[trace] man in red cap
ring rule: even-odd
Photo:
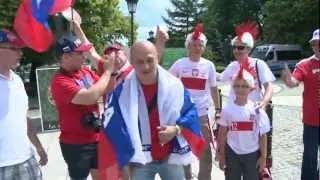
[[[299,86],[302,81],[304,85],[303,102],[303,138],[304,148],[302,165],[302,169],[301,180],[313,180],[319,179],[319,171],[317,174],[317,163],[318,151],[320,143],[319,132],[320,134],[320,41],[319,28],[313,32],[312,39],[309,41],[312,47],[314,53],[311,57],[301,60],[296,66],[292,75],[287,65],[282,75],[284,81],[287,86],[291,88]]]
[[[104,94],[114,70],[114,59],[110,58],[104,62],[102,68],[104,71],[100,77],[88,68],[83,65],[85,59],[83,54],[92,48],[92,44],[88,43],[84,43],[79,39],[71,35],[62,38],[57,42],[56,47],[58,57],[60,64],[60,68],[53,77],[51,84],[52,95],[57,108],[61,132],[60,137],[60,144],[62,154],[68,167],[69,175],[73,179],[86,179],[90,172],[93,180],[98,179],[97,170],[97,147],[99,139],[99,132],[101,124],[99,114],[98,101]]]
[[[41,171],[39,165],[45,165],[48,163],[47,155],[37,136],[31,127],[31,123],[27,116],[28,106],[28,97],[24,88],[24,84],[19,76],[11,70],[16,67],[19,63],[22,55],[21,48],[24,47],[24,44],[17,35],[11,32],[0,29],[0,101],[2,104],[0,110],[0,125],[1,129],[0,134],[0,179],[35,180],[41,180],[42,178]],[[31,143],[35,146],[37,152],[40,157],[39,163],[36,161],[34,152]]]

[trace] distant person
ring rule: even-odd
[[[302,169],[301,180],[319,180],[319,168],[317,173],[318,161],[318,153],[320,142],[320,78],[320,43],[319,28],[313,32],[313,36],[309,42],[312,47],[314,53],[311,57],[301,60],[296,66],[292,75],[287,65],[285,68],[282,75],[282,78],[286,85],[291,88],[299,86],[300,83],[303,83],[304,87],[303,98],[303,137],[304,148],[302,164]]]
[[[216,81],[216,71],[215,66],[212,61],[206,59],[202,57],[205,51],[207,40],[206,36],[202,32],[202,25],[197,25],[194,32],[188,35],[185,42],[185,46],[188,50],[188,57],[186,57],[179,59],[171,66],[169,71],[175,76],[181,80],[185,88],[189,90],[192,98],[195,102],[198,112],[200,122],[201,126],[201,131],[205,138],[207,143],[207,147],[200,160],[199,172],[198,177],[199,180],[211,180],[212,163],[213,159],[210,143],[214,140],[212,140],[212,131],[209,118],[209,107],[212,100],[214,103],[216,113],[220,113],[219,96]],[[191,180],[193,177],[190,165],[184,167],[186,178],[187,180]]]

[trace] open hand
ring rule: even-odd
[[[157,26],[156,37],[156,41],[158,42],[165,43],[169,40],[169,36],[167,32],[163,30],[160,29],[159,25]]]

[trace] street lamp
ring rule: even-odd
[[[134,13],[136,12],[136,8],[137,6],[138,0],[126,0],[128,6],[128,10],[131,16],[131,39],[130,44],[132,47],[134,36],[133,27],[134,23],[133,25],[134,19]]]

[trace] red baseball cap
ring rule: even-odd
[[[18,48],[22,48],[26,47],[26,45],[19,36],[14,33],[7,30],[2,29],[1,31],[0,29],[0,43],[6,43]]]
[[[110,44],[105,47],[104,54],[106,55],[112,52],[112,51],[121,50],[123,49],[123,45],[121,43],[117,42]]]

